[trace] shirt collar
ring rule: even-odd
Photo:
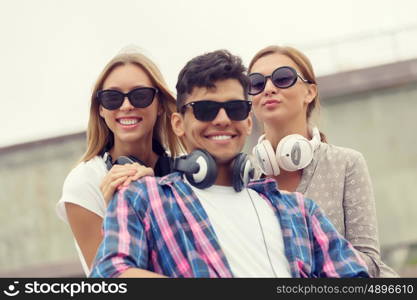
[[[257,180],[253,180],[248,184],[248,188],[249,188],[253,189],[259,193],[265,194],[272,191],[277,190],[277,185],[275,180],[271,178],[262,178]],[[179,172],[174,172],[159,178],[158,183],[158,184],[163,185],[170,185],[175,182],[177,182],[181,180],[185,182],[183,178],[183,173]]]
[[[278,189],[276,181],[272,178],[262,178],[260,179],[251,181],[248,185],[248,189],[249,188],[253,189],[259,193],[264,194],[266,194],[270,192]]]
[[[174,172],[165,176],[158,178],[157,183],[160,185],[170,185],[175,182],[177,182],[181,180],[183,180],[182,173],[180,172]]]

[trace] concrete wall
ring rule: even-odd
[[[75,269],[79,268],[69,228],[57,216],[55,212],[55,205],[60,197],[63,182],[65,177],[84,151],[85,137],[84,133],[76,135],[1,149],[0,154],[0,217],[1,221],[0,234],[0,273],[54,263],[71,262],[77,262]]]
[[[355,71],[347,72],[321,78],[319,84],[325,87],[323,91],[323,107],[321,117],[321,127],[329,137],[330,142],[339,145],[353,148],[362,152],[367,160],[374,186],[377,208],[381,243],[386,249],[399,244],[417,243],[417,232],[413,229],[417,228],[417,203],[414,199],[414,192],[413,188],[417,182],[417,59]]]
[[[415,189],[417,181],[417,82],[413,82],[403,86],[387,89],[382,89],[350,95],[335,97],[324,102],[322,112],[322,129],[328,136],[331,143],[356,149],[363,153],[367,161],[374,187],[376,200],[381,244],[387,246],[409,241],[417,241],[417,202],[415,198]]]

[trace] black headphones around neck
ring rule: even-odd
[[[111,155],[107,152],[105,152],[103,156],[108,171],[109,170],[113,167],[113,166],[118,164],[121,165],[134,163],[136,162],[140,164],[140,165],[147,166],[144,162],[137,158],[131,155],[123,156],[118,157],[115,161],[113,161]]]
[[[152,149],[159,157],[157,164],[155,167],[155,174],[159,174],[156,176],[161,176],[170,173],[172,168],[171,163],[171,159],[166,153],[163,147],[158,140],[154,139],[152,141]],[[143,166],[148,167],[146,163],[136,157],[132,155],[120,156],[114,162],[109,152],[110,146],[111,145],[107,145],[101,154],[106,164],[107,170],[109,170],[115,165],[119,164],[121,165],[134,163],[138,163]]]
[[[203,189],[207,188],[213,185],[217,178],[217,165],[213,157],[205,150],[198,149],[187,155],[179,157],[175,159],[173,169],[184,173],[189,183],[198,188]],[[231,165],[232,173],[232,180],[233,188],[238,192],[244,189],[248,183],[254,176],[254,167],[246,154],[241,153],[236,156]]]

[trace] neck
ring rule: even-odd
[[[265,134],[265,138],[270,142],[275,150],[280,141],[285,137],[292,134],[299,134],[307,138],[307,139],[311,139],[308,129],[308,125],[305,117],[298,120],[293,120],[289,121],[287,119],[285,122],[279,121],[264,123]]]
[[[303,171],[299,170],[292,172],[281,169],[280,172],[281,173],[277,176],[268,176],[274,179],[278,183],[279,189],[280,190],[282,190],[290,192],[295,192],[299,185],[301,181]]]
[[[111,150],[109,151],[114,160],[118,157],[125,155],[131,155],[139,159],[145,163],[149,166],[153,168],[155,165],[158,158],[158,155],[152,151],[152,135],[150,134],[149,136],[133,143],[119,142],[115,139],[115,144]]]
[[[217,165],[218,171],[217,180],[216,178],[215,185],[228,186],[232,186],[232,178],[231,180],[232,175],[230,163],[226,164],[219,164]]]

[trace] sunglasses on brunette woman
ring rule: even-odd
[[[295,84],[299,77],[303,82],[311,84],[315,82],[305,79],[299,74],[297,72],[294,68],[288,66],[284,66],[278,68],[273,71],[271,75],[265,76],[260,73],[251,73],[249,76],[250,83],[249,94],[252,95],[256,95],[260,93],[264,90],[268,78],[270,78],[272,83],[277,87],[283,89],[289,88]]]

